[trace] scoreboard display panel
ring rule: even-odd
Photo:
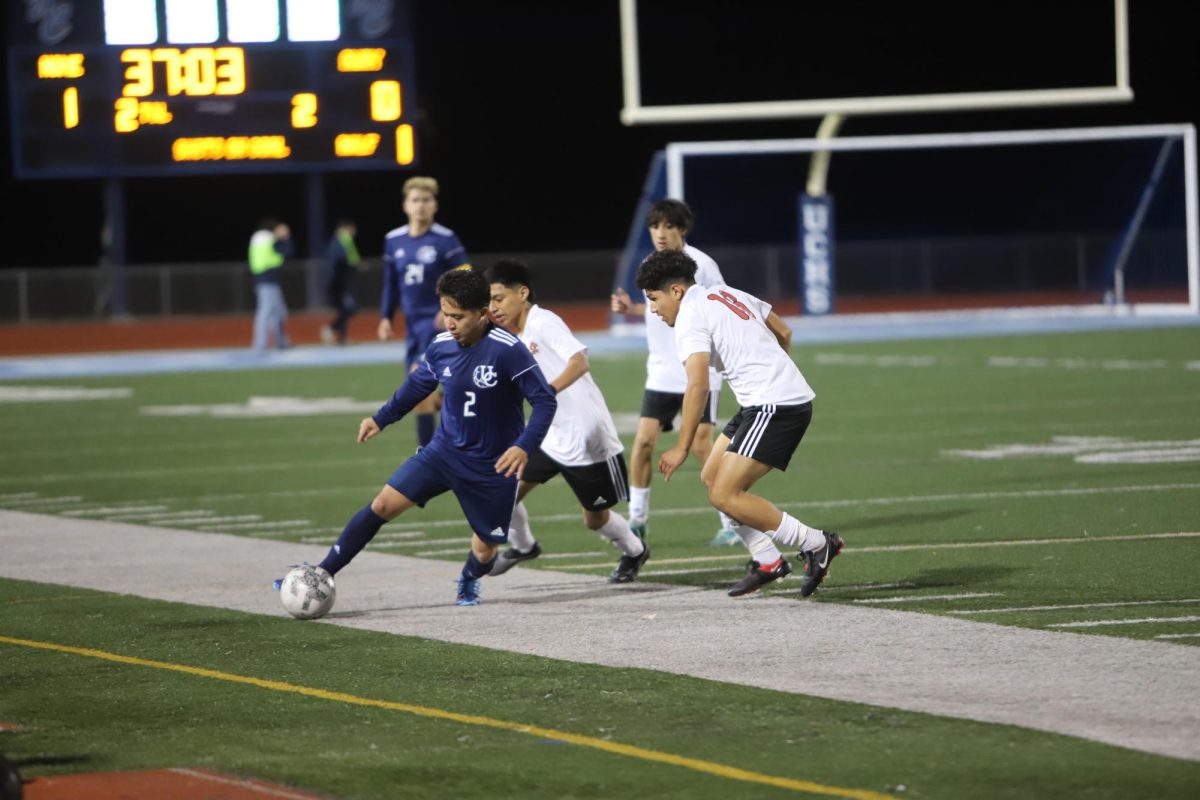
[[[14,173],[21,178],[127,177],[248,172],[314,172],[411,167],[416,161],[414,57],[407,0],[8,0],[8,78]]]

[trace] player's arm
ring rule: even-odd
[[[767,317],[765,322],[768,328],[775,337],[785,353],[790,353],[792,334],[790,327],[772,310]]]
[[[372,438],[389,425],[403,417],[437,388],[438,382],[427,362],[423,362],[418,368],[411,372],[406,380],[376,414],[361,421],[358,438],[360,443]]]
[[[547,383],[540,369],[529,354],[530,365],[513,378],[522,394],[530,404],[531,412],[524,431],[514,444],[498,460],[495,467],[497,473],[507,476],[515,475],[519,478],[528,459],[528,454],[539,447],[553,420],[558,405],[554,391]]]
[[[566,366],[560,374],[548,384],[556,395],[562,392],[591,370],[585,350],[581,350],[570,356]]]
[[[635,303],[624,288],[618,287],[611,296],[611,310],[616,313],[635,315],[645,315],[646,303]]]
[[[675,446],[664,452],[660,458],[659,468],[665,479],[669,481],[673,473],[686,459],[694,440],[706,405],[709,401],[709,371],[710,355],[704,351],[689,355],[684,364],[687,377],[687,384],[682,405],[679,437]]]

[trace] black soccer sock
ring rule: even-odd
[[[387,521],[374,513],[368,504],[352,517],[335,543],[319,566],[334,575],[352,560],[366,545]]]
[[[474,552],[470,552],[462,570],[462,577],[469,580],[483,577],[491,572],[496,562],[496,557],[487,562],[480,562]]]

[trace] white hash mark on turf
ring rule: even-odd
[[[972,615],[976,614],[1065,610],[1156,605],[1200,603],[1200,598],[1192,598],[1190,599],[1171,599],[1098,603],[1047,605],[1004,608],[964,610],[954,610],[949,613],[959,615]]]
[[[851,601],[862,604],[882,604],[927,601],[950,601],[975,598],[1004,596],[999,592],[982,592],[980,593],[968,593],[937,595],[921,595],[858,599]]]
[[[1176,623],[1200,621],[1200,616],[1191,615],[1176,617],[1155,617],[1135,619],[1117,620],[1077,621],[1050,624],[1046,627],[1057,628],[1077,628],[1154,623]]]

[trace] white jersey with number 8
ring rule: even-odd
[[[741,407],[765,405],[798,405],[811,401],[815,394],[789,355],[784,352],[775,336],[766,324],[771,305],[741,290],[722,284],[706,287],[698,284],[692,286],[683,297],[674,328],[677,354],[682,364],[694,353],[709,353],[712,366],[723,376]]]

